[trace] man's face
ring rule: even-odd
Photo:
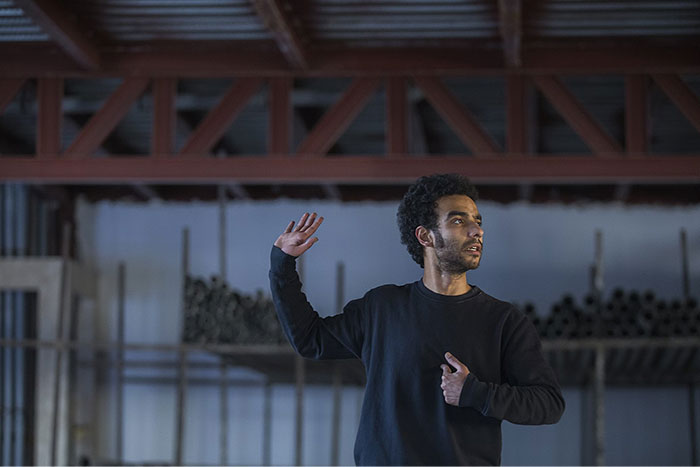
[[[481,259],[484,233],[481,227],[482,219],[477,207],[473,200],[469,197],[464,195],[451,195],[440,198],[437,203],[437,229],[433,231],[435,237],[434,248],[440,270],[452,274],[460,274],[478,267]]]

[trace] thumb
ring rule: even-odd
[[[452,373],[452,372],[448,365],[444,364],[440,365],[440,366],[443,372],[443,376],[445,376]]]
[[[463,372],[466,370],[466,366],[449,352],[448,351],[445,355],[446,360],[455,368],[456,368],[457,372]]]

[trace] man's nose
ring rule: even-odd
[[[470,229],[469,235],[472,237],[479,238],[483,238],[484,232],[481,226],[475,222],[473,222]]]

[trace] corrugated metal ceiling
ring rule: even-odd
[[[0,42],[31,42],[48,41],[49,37],[28,17],[24,13],[22,9],[17,7],[12,0],[0,0]]]

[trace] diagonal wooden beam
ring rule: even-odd
[[[127,78],[107,100],[101,108],[94,114],[64,153],[67,158],[84,158],[96,151],[108,135],[125,116],[134,102],[143,94],[149,83],[149,78]]]
[[[21,78],[9,78],[7,79],[0,79],[0,114],[4,111],[5,107],[11,102],[22,87],[27,79]]]
[[[432,105],[455,132],[460,139],[472,152],[476,156],[501,152],[499,145],[481,126],[472,114],[467,110],[438,78],[426,77],[415,77],[416,82]]]
[[[41,78],[38,83],[38,100],[36,146],[37,157],[41,158],[48,157],[57,157],[61,150],[61,134],[63,117],[62,106],[64,84],[62,78]]]
[[[700,132],[700,99],[683,81],[678,75],[670,74],[653,74],[653,78],[656,83],[686,117],[695,128]]]
[[[319,157],[325,154],[337,140],[364,107],[381,82],[380,78],[357,78],[349,87],[340,99],[325,113],[321,119],[301,143],[297,149],[297,154],[312,157]]]
[[[389,157],[398,157],[405,156],[408,151],[408,140],[407,136],[408,122],[408,107],[406,79],[399,77],[395,77],[387,79],[386,92],[387,99],[386,110],[386,150]]]
[[[179,153],[184,154],[200,155],[209,152],[220,139],[253,95],[258,91],[262,84],[262,80],[258,78],[240,78],[232,85],[215,108],[211,110],[201,123],[193,132]]]
[[[154,80],[152,88],[153,100],[153,114],[151,148],[151,153],[156,157],[166,157],[174,152],[176,122],[176,113],[175,103],[177,87],[177,80],[172,78],[160,78]]]
[[[556,77],[547,75],[533,75],[532,79],[539,90],[546,96],[549,101],[595,154],[600,155],[616,154],[622,152],[621,146],[611,137],[606,132],[593,118],[573,95],[565,87]]]
[[[72,13],[68,12],[63,6],[63,2],[52,0],[14,0],[15,4],[19,7],[63,50],[80,65],[89,70],[97,70],[100,66],[100,56],[99,51],[92,41],[79,29]]]
[[[289,64],[298,69],[304,69],[308,68],[308,54],[304,46],[300,36],[296,31],[291,16],[284,8],[280,0],[252,0],[252,4],[261,20],[273,35],[280,50],[285,57]]]
[[[649,129],[648,120],[649,116],[648,101],[648,81],[646,76],[642,75],[630,75],[625,78],[625,115],[626,153],[647,153],[649,145]]]
[[[521,50],[522,26],[522,0],[499,0],[498,4],[499,8],[499,24],[502,40],[505,63],[507,67],[512,68],[520,67],[522,63]]]
[[[293,85],[293,79],[285,77],[272,78],[269,83],[268,118],[269,118],[268,129],[268,137],[267,146],[269,154],[289,154],[290,150],[290,139],[292,124],[292,114],[291,93]]]

